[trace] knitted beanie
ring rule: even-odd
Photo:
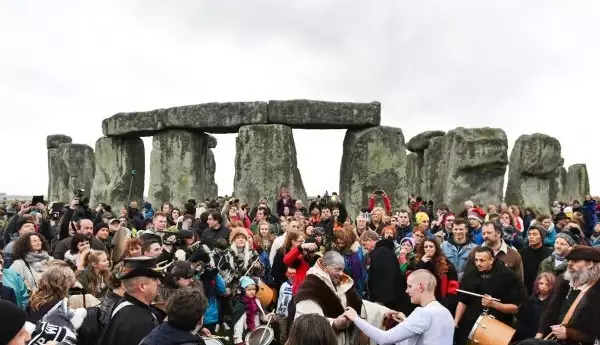
[[[251,278],[247,276],[244,276],[240,278],[240,286],[242,289],[246,289],[248,286],[252,285],[256,285],[256,282]]]
[[[565,230],[556,235],[556,238],[561,238],[565,240],[571,247],[575,246],[579,241],[575,234],[574,234],[568,230]]]
[[[416,223],[417,225],[422,223],[426,221],[429,221],[429,216],[424,212],[418,212],[415,216]]]
[[[409,237],[404,237],[406,238],[401,239],[400,244],[401,245],[406,242],[408,242],[413,248],[415,247],[415,243],[414,239]]]
[[[474,219],[478,220],[481,223],[483,223],[485,218],[486,213],[480,208],[473,208],[468,211],[468,218],[471,219],[471,218]]]
[[[8,344],[20,331],[24,327],[27,320],[27,314],[15,304],[11,302],[3,300],[0,300],[0,344]]]
[[[529,230],[534,229],[538,230],[542,238],[542,241],[544,241],[547,235],[547,231],[543,226],[536,224],[534,224],[530,226]]]

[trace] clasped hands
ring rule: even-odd
[[[359,316],[356,310],[350,307],[348,307],[342,315],[335,319],[333,323],[333,327],[337,329],[344,329],[348,327],[350,323],[355,321]],[[402,322],[407,318],[403,313],[394,311],[390,311],[390,312],[386,314],[386,318],[391,319],[398,323]]]

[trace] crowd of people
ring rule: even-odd
[[[18,202],[0,207],[0,273],[0,344],[77,344],[82,345],[261,344],[391,344],[409,340],[411,344],[461,345],[476,341],[486,328],[483,322],[501,323],[513,331],[496,345],[520,341],[524,345],[592,345],[600,339],[600,282],[600,205],[589,195],[582,201],[549,204],[548,214],[515,205],[480,205],[466,200],[462,210],[450,210],[446,205],[411,196],[405,209],[393,209],[390,197],[382,190],[375,191],[359,215],[349,215],[336,192],[310,201],[297,200],[283,188],[277,200],[261,199],[257,205],[249,205],[231,196],[196,202],[193,198],[179,208],[167,202],[155,207],[147,202],[117,209],[106,204],[88,205],[87,199],[75,197],[65,208],[43,202]]]

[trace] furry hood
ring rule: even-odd
[[[344,295],[353,287],[354,283],[351,277],[345,274],[343,276],[339,285],[336,290],[330,278],[328,273],[324,270],[323,266],[322,259],[318,259],[314,266],[308,270],[307,275],[313,275],[321,280],[339,297]]]

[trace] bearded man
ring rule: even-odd
[[[391,317],[398,313],[385,307],[362,299],[354,286],[353,279],[344,273],[345,262],[342,255],[334,251],[329,251],[324,254],[307,273],[306,277],[300,286],[294,299],[296,310],[295,318],[305,314],[318,314],[326,317],[336,333],[338,345],[349,345],[368,344],[369,340],[363,336],[359,336],[360,332],[344,314],[348,306],[360,312],[361,317],[374,326],[381,327],[386,317]]]
[[[557,281],[550,301],[541,319],[535,339],[528,339],[519,344],[524,345],[551,345],[559,343],[567,345],[592,345],[596,339],[600,339],[600,327],[597,326],[600,319],[600,272],[600,250],[586,246],[576,246],[565,256],[568,261],[567,270]],[[552,332],[552,340],[542,340],[543,336]]]

